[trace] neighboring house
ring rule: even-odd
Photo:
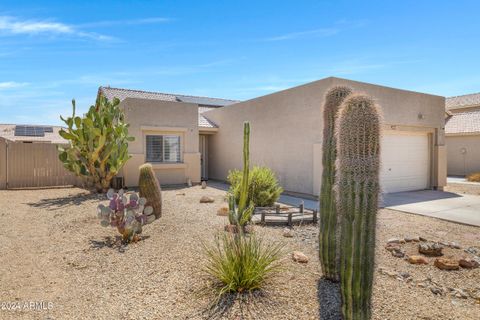
[[[480,93],[478,93],[446,98],[446,113],[447,111],[445,130],[446,136],[448,175],[456,175],[463,176],[475,172],[480,172]]]
[[[382,108],[385,121],[382,142],[382,156],[381,181],[384,192],[391,192],[432,188],[442,189],[446,182],[446,158],[444,142],[444,122],[445,98],[437,96],[397,89],[331,77],[243,102],[229,100],[100,87],[98,92],[108,98],[119,97],[126,114],[126,121],[130,123],[130,133],[137,139],[128,146],[133,159],[128,161],[123,171],[126,186],[136,186],[138,182],[138,165],[151,161],[162,184],[185,183],[189,180],[197,184],[201,178],[225,180],[230,169],[241,168],[242,136],[242,123],[249,120],[252,127],[251,140],[251,165],[267,165],[275,171],[282,186],[289,192],[313,195],[317,195],[320,188],[322,165],[321,145],[323,128],[323,114],[322,107],[325,93],[331,87],[337,85],[348,85],[358,92],[363,92],[372,96]]]
[[[69,143],[59,135],[60,126],[40,126],[26,125],[0,124],[0,189],[13,188],[25,188],[38,187],[59,186],[75,184],[76,180],[74,176],[65,169],[58,158],[57,146]]]
[[[111,100],[116,97],[121,101],[120,106],[124,109],[126,121],[130,124],[129,133],[135,137],[135,141],[129,144],[129,152],[132,157],[123,168],[121,174],[124,178],[126,186],[137,186],[139,174],[138,167],[145,162],[151,162],[161,184],[166,185],[184,184],[188,181],[199,183],[202,178],[208,179],[208,137],[217,133],[218,127],[212,122],[203,116],[203,112],[235,103],[238,101],[232,100],[202,97],[123,89],[107,87],[100,87],[97,95],[102,95]]]

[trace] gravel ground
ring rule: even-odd
[[[457,183],[449,183],[443,190],[449,192],[465,194],[480,195],[480,185]]]
[[[144,240],[124,248],[119,245],[114,228],[103,228],[98,223],[95,209],[99,202],[106,202],[102,196],[92,195],[80,189],[57,189],[22,191],[0,191],[0,275],[2,308],[13,302],[22,304],[26,301],[51,302],[54,306],[48,310],[0,311],[0,319],[206,319],[214,318],[239,319],[319,319],[321,304],[325,307],[339,297],[320,295],[332,289],[322,281],[317,254],[317,226],[296,226],[294,238],[282,237],[283,228],[256,227],[256,232],[267,240],[281,242],[283,246],[282,272],[275,277],[264,292],[242,297],[226,297],[214,308],[215,295],[208,290],[208,281],[199,270],[204,262],[200,243],[212,241],[215,232],[221,232],[227,219],[216,215],[216,210],[224,204],[224,190],[191,188],[164,191],[164,212],[162,218],[144,228]],[[431,278],[439,285],[469,289],[479,286],[480,270],[441,271],[432,266],[413,266],[401,259],[392,257],[383,247],[386,240],[393,237],[422,236],[432,240],[455,241],[466,247],[480,244],[480,229],[420,216],[405,214],[389,210],[381,210],[378,219],[377,244],[377,269],[409,272],[413,279]],[[475,300],[433,295],[428,288],[421,288],[378,271],[375,275],[373,319],[479,319],[480,307]],[[311,258],[308,264],[299,264],[292,261],[289,253],[298,249]],[[211,204],[198,204],[201,195],[213,196],[216,201]]]

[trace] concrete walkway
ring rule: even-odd
[[[410,213],[418,214],[442,219],[455,222],[476,226],[480,226],[480,196],[473,195],[459,194],[446,192],[429,190],[417,191],[383,194],[383,203],[385,208]]]

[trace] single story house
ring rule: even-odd
[[[319,193],[322,168],[321,152],[323,119],[322,107],[325,94],[330,87],[340,85],[350,86],[355,91],[371,95],[383,109],[384,129],[382,140],[382,158],[381,181],[384,192],[392,192],[425,189],[442,189],[446,184],[445,117],[445,97],[437,96],[337,78],[330,77],[321,80],[242,102],[231,100],[160,93],[105,87],[100,87],[98,93],[110,99],[119,98],[125,111],[126,120],[130,125],[130,133],[137,139],[128,146],[132,158],[126,164],[122,173],[126,186],[136,186],[138,182],[138,166],[146,162],[152,163],[161,184],[197,183],[204,179],[226,180],[229,169],[241,168],[242,138],[242,126],[244,121],[251,121],[251,165],[265,165],[274,170],[283,188],[289,192],[315,196]]]
[[[446,99],[446,124],[445,128],[447,152],[447,169],[448,175],[464,176],[476,172],[480,172],[480,93],[451,97]]]
[[[0,189],[29,188],[67,185],[71,185],[78,182],[74,176],[64,168],[62,163],[58,159],[58,155],[57,146],[69,143],[59,135],[60,126],[53,126],[24,125],[6,124],[0,124]]]

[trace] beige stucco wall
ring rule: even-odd
[[[146,147],[145,136],[149,134],[169,134],[180,135],[181,139],[182,159],[182,163],[163,164],[157,163],[152,165],[159,180],[162,185],[182,184],[186,183],[189,179],[194,183],[200,183],[200,156],[198,144],[198,105],[189,103],[162,101],[128,98],[121,102],[121,107],[124,109],[126,121],[130,124],[129,133],[135,137],[135,141],[129,144],[129,152],[132,158],[128,160],[122,171],[125,180],[125,184],[129,187],[138,186],[138,167],[146,161]]]
[[[444,117],[445,99],[442,97],[407,91],[336,78],[327,78],[322,80],[207,112],[205,116],[220,126],[220,131],[211,137],[209,143],[209,178],[225,180],[229,170],[241,167],[242,125],[244,121],[251,121],[251,164],[267,165],[277,173],[281,185],[288,191],[315,195],[319,193],[321,173],[322,107],[326,90],[335,85],[348,85],[358,92],[363,92],[374,97],[383,110],[385,123],[389,130],[412,130],[433,133],[432,146],[432,187],[445,185],[441,166],[447,161],[441,152],[434,152],[435,146],[444,146]]]
[[[448,175],[461,175],[459,176],[467,175],[474,172],[480,172],[480,135],[448,135],[446,138],[446,142],[448,171]],[[463,148],[467,152],[461,153]]]
[[[6,143],[4,139],[0,138],[0,190],[5,189],[6,189],[6,177],[7,173],[6,168],[7,170],[6,163]]]

